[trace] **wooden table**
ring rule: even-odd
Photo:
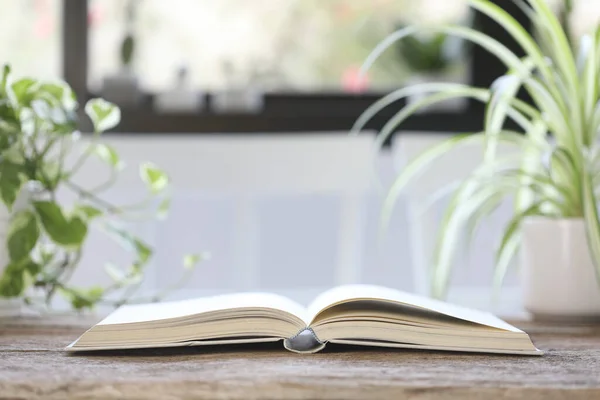
[[[227,350],[219,348],[191,348],[90,355],[67,355],[62,349],[86,329],[80,325],[0,320],[0,399],[40,398],[47,399],[168,399],[192,398],[229,399],[311,399],[315,398],[334,399],[440,399],[502,398],[507,399],[600,399],[600,326],[581,326],[568,328],[521,322],[515,324],[529,332],[537,346],[547,352],[543,357],[526,357],[397,350],[390,351],[370,350],[331,346],[328,351],[312,355],[300,355],[284,351],[278,344],[236,348]]]

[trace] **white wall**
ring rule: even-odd
[[[173,179],[173,206],[169,220],[144,224],[132,224],[132,228],[155,247],[156,253],[143,290],[153,290],[169,284],[179,275],[181,255],[191,251],[210,250],[213,259],[203,264],[184,290],[174,293],[172,297],[177,298],[239,290],[262,290],[275,291],[305,302],[321,290],[339,283],[358,282],[381,284],[409,291],[420,291],[415,263],[417,249],[409,206],[423,197],[423,187],[431,188],[431,182],[448,180],[465,173],[480,156],[480,149],[472,147],[444,160],[443,167],[422,176],[397,204],[387,236],[378,243],[379,214],[382,195],[373,184],[374,175],[386,186],[410,156],[410,150],[442,140],[443,135],[408,134],[401,136],[394,149],[373,155],[371,135],[354,138],[341,134],[312,134],[306,135],[225,136],[179,135],[112,135],[106,137],[121,153],[130,168],[107,197],[113,201],[126,201],[143,197],[144,188],[137,183],[135,165],[142,160],[152,160],[168,171]],[[471,254],[458,262],[450,298],[457,302],[483,308],[515,313],[519,305],[515,274],[510,275],[501,303],[492,304],[490,286],[495,241],[510,212],[509,204],[490,218],[477,235]],[[109,281],[101,268],[107,260],[126,262],[126,254],[98,232],[93,232],[81,270],[73,277],[77,283],[89,284]],[[78,176],[82,184],[93,182],[105,173],[100,164],[92,163]],[[438,222],[444,207],[441,203],[426,216],[430,222]]]

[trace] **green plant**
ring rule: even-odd
[[[476,226],[506,198],[514,198],[514,215],[506,227],[496,253],[495,285],[500,286],[511,260],[519,249],[522,222],[527,217],[536,215],[551,218],[584,218],[589,248],[600,281],[600,226],[598,221],[597,196],[600,180],[600,153],[597,143],[600,124],[600,28],[582,38],[577,50],[570,42],[564,28],[544,0],[530,0],[517,2],[533,21],[537,34],[538,42],[505,10],[488,0],[469,0],[471,7],[491,18],[508,32],[524,51],[525,56],[518,56],[497,40],[471,28],[451,25],[429,27],[411,26],[391,34],[374,49],[362,67],[366,71],[380,55],[395,42],[422,31],[441,32],[459,37],[481,46],[494,55],[506,66],[507,70],[489,89],[457,84],[439,83],[425,84],[398,90],[376,102],[356,122],[353,131],[358,133],[374,115],[397,99],[416,93],[427,93],[427,97],[405,107],[391,118],[378,135],[378,142],[382,144],[400,124],[419,109],[447,99],[461,97],[471,98],[485,103],[485,122],[482,132],[458,135],[426,151],[404,168],[391,187],[384,203],[383,222],[387,221],[401,191],[410,180],[439,157],[463,145],[483,143],[484,163],[455,189],[444,215],[436,243],[431,272],[431,293],[439,298],[446,294],[459,237],[465,232],[468,243]],[[515,149],[511,156],[498,156],[498,147],[501,142]],[[532,98],[530,103],[521,100],[517,95],[522,88]],[[505,122],[510,119],[518,126],[517,130],[507,129]]]
[[[4,66],[0,83],[0,199],[10,217],[6,240],[9,263],[0,270],[0,297],[24,297],[28,303],[50,304],[55,294],[59,293],[67,297],[75,309],[90,308],[98,303],[122,304],[131,300],[142,279],[144,270],[152,256],[152,248],[122,227],[124,222],[165,216],[169,206],[169,180],[167,175],[151,162],[140,165],[140,175],[148,189],[148,197],[140,202],[128,205],[115,205],[101,196],[112,187],[123,166],[116,149],[100,141],[101,133],[114,127],[120,122],[120,111],[118,107],[101,99],[90,100],[85,106],[85,112],[93,124],[94,133],[83,141],[76,130],[78,104],[71,88],[64,81],[47,82],[29,78],[13,80],[8,66]],[[68,283],[80,260],[91,225],[102,229],[133,252],[133,259],[130,265],[123,267],[107,264],[106,271],[114,282],[108,287],[77,288]],[[94,187],[81,187],[75,176],[92,156],[107,164],[109,178],[104,182],[90,182]],[[74,194],[76,199],[69,209],[59,201],[59,193],[67,190]],[[185,256],[186,276],[192,271],[200,256]]]
[[[412,73],[439,73],[447,70],[459,62],[464,55],[462,49],[464,47],[462,42],[445,33],[428,34],[411,36],[397,42],[395,46],[398,54],[403,63],[406,64]]]
[[[120,57],[123,68],[131,68],[132,66],[133,58],[135,50],[135,40],[133,32],[134,28],[134,24],[136,17],[136,8],[138,4],[137,0],[129,0],[126,6],[126,18],[125,22],[126,26],[126,33],[121,44],[120,53]]]

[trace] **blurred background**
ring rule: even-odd
[[[373,152],[374,135],[410,98],[394,103],[381,112],[360,136],[347,135],[354,122],[370,104],[393,90],[415,83],[446,81],[488,86],[504,70],[498,61],[484,51],[444,35],[419,37],[391,47],[365,76],[359,75],[360,66],[374,47],[389,34],[411,23],[458,23],[479,28],[514,49],[515,45],[497,25],[470,11],[465,0],[156,0],[0,0],[2,11],[0,61],[11,63],[16,74],[65,79],[75,90],[81,102],[98,95],[117,103],[123,109],[120,127],[105,135],[129,165],[148,159],[163,167],[173,178],[173,210],[166,221],[132,227],[157,249],[144,286],[147,291],[168,285],[177,275],[181,255],[192,250],[208,250],[212,255],[186,287],[170,297],[179,298],[242,290],[276,291],[305,303],[317,293],[333,285],[356,282],[380,284],[403,290],[427,293],[426,268],[445,201],[423,211],[424,200],[437,188],[464,175],[480,161],[480,148],[466,149],[449,156],[406,191],[396,208],[387,235],[378,236],[382,197],[397,172],[419,151],[457,132],[469,132],[481,129],[483,105],[468,101],[457,101],[434,106],[409,119],[380,152]],[[500,208],[476,234],[473,250],[460,259],[449,297],[458,303],[485,308],[504,307],[503,312],[512,312],[519,304],[516,272],[507,278],[499,303],[491,303],[490,288],[494,246],[500,229],[510,216],[510,204]],[[84,262],[74,279],[84,285],[105,280],[102,264],[125,257],[119,248],[97,234],[87,246]],[[577,0],[570,25],[574,36],[579,36],[599,19],[600,1]],[[116,199],[134,198],[145,190],[133,184],[134,168],[109,194]],[[496,1],[529,27],[523,13],[513,2]],[[100,169],[88,168],[84,179],[96,180]]]

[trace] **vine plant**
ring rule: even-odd
[[[149,245],[124,227],[129,223],[142,220],[165,218],[170,203],[168,175],[150,161],[139,166],[140,177],[148,189],[148,197],[134,204],[118,205],[108,199],[107,192],[115,183],[124,166],[116,149],[101,140],[102,133],[117,126],[120,121],[120,110],[116,105],[99,98],[88,101],[83,109],[95,128],[92,136],[83,138],[77,130],[78,101],[71,87],[63,81],[44,81],[31,78],[13,79],[9,66],[4,66],[0,82],[0,201],[6,210],[6,218],[0,222],[5,225],[5,248],[8,264],[0,266],[0,297],[23,298],[28,304],[48,307],[57,293],[66,297],[74,309],[81,310],[91,308],[98,304],[120,305],[131,301],[157,301],[169,291],[163,291],[147,298],[133,297],[141,284],[145,268],[152,258],[153,250]],[[113,282],[109,286],[76,287],[69,282],[80,263],[91,226],[109,235],[132,252],[130,265],[105,264],[105,270]],[[93,158],[101,160],[109,170],[107,181],[83,185],[76,176]],[[184,272],[180,283],[185,282],[204,255],[191,254],[184,257]],[[75,200],[65,205],[64,197]]]

